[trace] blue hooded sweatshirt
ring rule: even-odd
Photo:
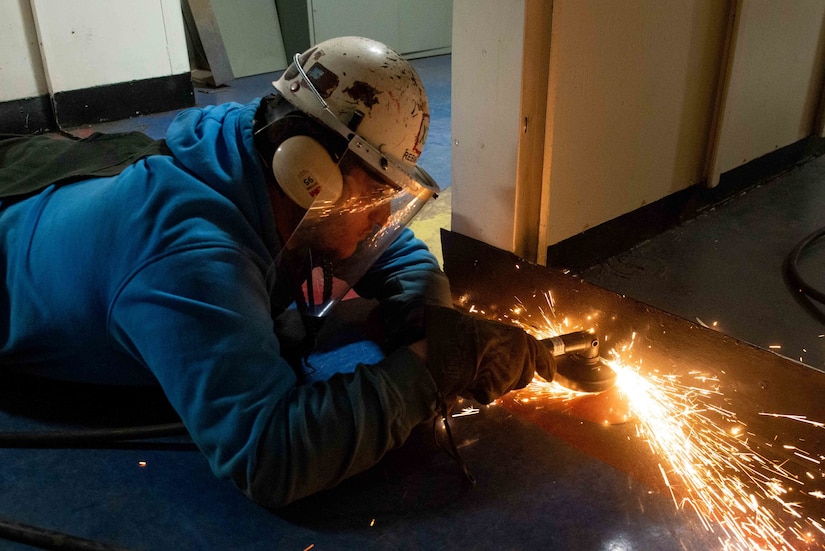
[[[377,462],[386,451],[403,443],[413,427],[435,414],[436,386],[420,358],[403,346],[376,365],[359,365],[353,373],[335,375],[328,381],[300,386],[291,366],[283,359],[273,327],[270,292],[285,282],[276,281],[272,261],[280,248],[260,163],[253,142],[253,120],[259,101],[246,105],[230,104],[183,111],[169,127],[166,139],[173,156],[153,155],[132,164],[117,176],[49,187],[23,200],[0,202],[0,258],[5,274],[5,288],[0,297],[0,365],[100,383],[159,383],[216,475],[229,478],[257,503],[276,507],[331,486]],[[377,299],[399,311],[422,300],[450,304],[447,280],[424,244],[406,229],[355,287],[361,296]]]

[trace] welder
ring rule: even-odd
[[[405,225],[439,189],[417,163],[427,136],[429,117],[426,93],[412,65],[384,44],[354,36],[324,41],[294,59],[267,96],[248,104],[231,103],[182,111],[169,126],[164,140],[154,141],[140,134],[94,135],[84,140],[14,137],[0,141],[0,256],[6,279],[0,299],[0,367],[44,376],[99,383],[159,385],[217,476],[229,478],[254,501],[274,508],[329,487],[375,464],[389,450],[401,445],[417,425],[432,420],[458,395],[486,403],[529,382],[535,373],[552,380],[555,366],[551,352],[518,327],[475,318],[452,308],[449,284],[436,259]],[[385,359],[311,384],[302,378],[321,319],[351,291],[377,301],[387,334]],[[276,318],[292,309],[305,324],[305,336],[294,350],[278,337]]]

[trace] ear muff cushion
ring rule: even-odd
[[[308,209],[316,199],[333,203],[342,195],[343,179],[339,168],[323,145],[309,136],[298,135],[285,139],[276,149],[272,158],[272,171],[277,182],[290,199],[303,208]]]

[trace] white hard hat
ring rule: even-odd
[[[323,112],[326,107],[336,118],[382,154],[410,168],[415,166],[422,151],[430,124],[427,96],[420,78],[410,63],[385,44],[364,37],[340,37],[325,41],[299,55],[278,80],[273,84],[285,99],[309,115],[324,122]]]

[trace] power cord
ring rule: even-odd
[[[124,551],[124,548],[112,546],[108,544],[74,536],[69,534],[50,530],[41,527],[24,524],[0,518],[0,538],[47,550],[74,551]]]
[[[0,432],[0,448],[66,448],[102,446],[119,444],[126,444],[133,448],[137,445],[126,441],[140,440],[172,436],[187,435],[186,429],[182,423],[169,423],[165,424],[105,429],[89,429],[58,431],[12,431]],[[47,550],[76,551],[121,551],[123,548],[92,540],[86,539],[40,527],[0,518],[0,538]],[[193,444],[184,449],[196,449]]]
[[[12,431],[0,432],[0,448],[55,448],[88,447],[121,443],[132,440],[140,440],[170,436],[187,435],[186,429],[182,423],[170,423],[165,424],[104,429],[87,429],[59,431]]]
[[[812,233],[799,242],[788,256],[785,263],[785,271],[790,283],[795,291],[798,291],[807,297],[825,305],[825,293],[807,283],[801,275],[799,271],[799,263],[802,256],[810,246],[820,239],[825,238],[825,227]]]

